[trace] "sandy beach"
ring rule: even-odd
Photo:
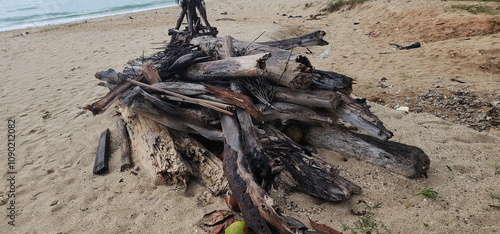
[[[372,1],[333,13],[321,12],[327,1],[278,0],[274,1],[208,0],[206,4],[209,21],[220,30],[219,36],[230,35],[239,40],[252,41],[265,31],[258,41],[280,40],[324,29],[329,45],[294,50],[309,57],[314,67],[347,75],[357,80],[353,93],[370,101],[371,109],[395,135],[391,140],[420,147],[430,156],[431,164],[427,179],[409,179],[364,162],[323,150],[319,152],[320,156],[340,169],[342,175],[360,186],[363,192],[347,201],[336,203],[325,202],[301,193],[289,193],[277,200],[286,214],[308,223],[308,217],[339,230],[344,224],[352,227],[358,216],[351,213],[366,209],[360,199],[371,205],[380,204],[373,212],[375,221],[388,227],[382,233],[500,233],[500,130],[498,123],[500,108],[500,28],[500,11],[497,2],[484,3],[428,0],[406,1]],[[204,214],[227,207],[221,198],[211,196],[203,186],[195,182],[190,183],[187,189],[153,185],[146,172],[139,170],[136,175],[119,171],[120,159],[117,139],[112,137],[110,173],[100,177],[91,173],[99,134],[108,127],[112,132],[116,131],[116,108],[112,107],[102,115],[95,116],[80,108],[103,97],[109,90],[98,86],[93,74],[111,68],[120,71],[128,60],[157,52],[159,44],[169,40],[167,29],[173,27],[181,9],[176,6],[156,10],[89,20],[84,22],[0,32],[1,112],[0,172],[3,176],[0,188],[0,233],[203,233],[197,226]],[[493,14],[473,14],[455,5],[483,5],[493,8]],[[7,156],[10,151],[7,136],[10,128],[15,130],[15,158],[9,169]],[[423,188],[432,188],[440,194],[436,201],[416,194]],[[388,43],[408,45],[419,41],[423,47],[410,50],[397,50]],[[11,205],[15,207],[15,227],[9,224],[9,215]],[[9,191],[14,180],[15,204],[10,204]],[[395,109],[396,105],[409,107],[409,113]],[[318,56],[325,51],[329,53],[326,59]]]

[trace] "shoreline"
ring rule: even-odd
[[[67,25],[76,24],[86,23],[90,21],[100,20],[105,19],[117,17],[125,15],[131,15],[149,12],[152,11],[169,8],[177,6],[178,5],[174,2],[165,6],[134,10],[109,14],[93,13],[89,15],[83,16],[79,16],[75,18],[63,19],[58,19],[43,21],[41,23],[37,22],[32,23],[28,23],[17,26],[9,26],[4,29],[0,28],[0,33],[6,33],[10,32],[36,30],[42,28],[48,27],[55,28],[59,26],[63,26]],[[24,25],[32,25],[35,24],[39,24],[41,25],[29,26]]]

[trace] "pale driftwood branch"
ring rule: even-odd
[[[191,98],[177,93],[162,89],[143,83],[133,80],[128,80],[130,83],[150,89],[154,91],[161,92],[176,97],[185,102],[196,104],[215,110],[228,115],[232,115],[233,113],[217,106],[214,106],[213,103],[202,99]],[[231,107],[226,105],[220,104],[225,108],[231,109]]]
[[[96,152],[95,160],[93,169],[93,173],[96,174],[103,174],[107,172],[108,171],[109,151],[109,143],[110,133],[109,129],[106,129],[100,136]]]
[[[133,155],[141,162],[143,170],[147,172],[153,179],[154,185],[162,185],[160,184],[186,186],[187,182],[192,174],[192,170],[189,164],[176,149],[169,132],[165,127],[146,117],[139,113],[136,113],[128,108],[122,106],[121,109],[122,116],[130,127]]]
[[[411,178],[418,178],[426,176],[426,173],[429,168],[430,162],[429,157],[420,148],[391,141],[383,141],[373,137],[356,133],[351,133],[339,128],[329,127],[331,128],[311,128],[303,135],[306,142],[314,146],[335,151],[344,156],[351,157],[374,164],[401,175]]]
[[[312,33],[299,37],[282,40],[277,41],[259,42],[259,44],[265,45],[282,49],[288,50],[297,47],[318,46],[322,46],[330,44],[322,38],[327,34],[323,31],[319,30]]]
[[[376,137],[382,140],[390,139],[394,134],[385,127],[380,119],[370,111],[366,105],[362,104],[355,100],[351,99],[348,95],[342,93],[338,93],[341,94],[342,104],[332,111],[335,115],[347,122],[358,128],[363,130]]]
[[[117,122],[117,126],[118,134],[120,141],[121,160],[121,164],[120,171],[124,171],[132,167],[133,167],[132,161],[131,160],[130,141],[126,125],[123,119],[118,119]]]
[[[137,87],[130,91],[129,91],[120,98],[125,105],[135,111],[161,124],[173,129],[189,133],[199,134],[210,140],[219,141],[223,140],[222,132],[206,124],[202,119],[202,117],[186,108],[179,108],[150,95],[138,87]]]

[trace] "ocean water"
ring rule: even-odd
[[[93,18],[133,12],[155,9],[164,7],[174,5],[174,0],[0,0],[0,31],[3,31],[56,24],[71,22]]]

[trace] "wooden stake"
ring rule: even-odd
[[[130,141],[128,133],[127,128],[123,119],[119,119],[118,118],[117,123],[118,136],[120,140],[121,160],[121,164],[120,171],[122,172],[128,169],[133,167],[133,165],[131,161],[130,142],[128,141]]]

